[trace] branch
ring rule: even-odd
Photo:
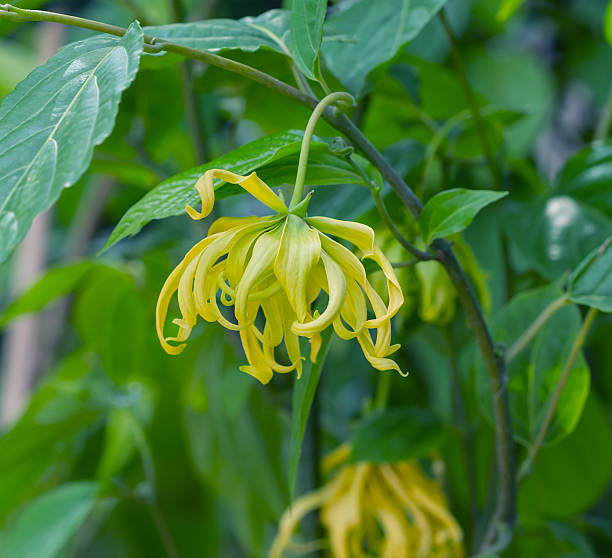
[[[439,238],[433,244],[437,251],[437,258],[445,268],[465,310],[467,318],[483,357],[489,374],[493,402],[498,491],[496,507],[485,534],[480,551],[500,550],[510,541],[502,536],[511,534],[516,518],[516,491],[514,449],[506,380],[504,357],[498,353],[475,294],[466,276],[448,242]]]

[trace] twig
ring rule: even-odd
[[[500,169],[488,139],[484,122],[477,103],[476,96],[470,85],[460,52],[457,40],[451,27],[446,17],[443,8],[438,14],[441,23],[448,37],[451,47],[451,51],[455,66],[473,116],[476,129],[478,135],[486,158],[489,166],[496,189],[501,189],[502,182]]]
[[[595,308],[590,308],[587,314],[580,330],[571,348],[569,355],[557,384],[543,422],[535,441],[531,447],[527,457],[520,467],[519,474],[519,479],[524,477],[529,474],[533,463],[545,439],[567,381],[572,370],[575,361],[586,340],[588,332],[599,311]]]

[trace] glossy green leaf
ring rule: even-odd
[[[363,461],[384,463],[414,459],[426,456],[431,450],[440,446],[443,439],[443,430],[441,425],[432,413],[425,409],[417,408],[398,408],[373,412],[360,421],[352,437],[351,463]]]
[[[247,174],[263,166],[300,151],[303,132],[297,131],[287,131],[258,139],[207,163],[182,172],[162,182],[144,196],[125,213],[111,234],[104,247],[106,249],[125,237],[138,233],[144,225],[153,220],[183,214],[186,205],[198,206],[199,196],[194,187],[196,180],[207,170],[213,168],[227,169],[238,174]],[[217,199],[244,192],[238,187],[219,181],[216,190]],[[327,148],[327,144],[314,141],[311,147],[313,151]]]
[[[50,302],[56,298],[71,292],[86,275],[100,265],[86,261],[55,268],[50,270],[25,292],[12,302],[0,316],[0,328],[17,317],[25,313],[37,312],[43,308]]]
[[[309,415],[330,343],[332,331],[330,327],[322,333],[322,343],[316,364],[308,361],[304,364],[301,379],[295,379],[292,400],[292,415],[288,474],[290,494],[293,497],[302,447],[303,438]]]
[[[437,194],[430,199],[425,206],[419,218],[423,238],[427,244],[435,239],[444,237],[464,230],[472,221],[478,212],[486,206],[506,196],[508,192],[499,192],[484,190],[450,189]]]
[[[210,52],[219,52],[227,50],[240,50],[248,52],[253,52],[263,48],[276,51],[283,54],[289,55],[288,39],[289,35],[289,11],[274,9],[265,12],[256,17],[246,17],[238,20],[228,19],[213,19],[202,21],[144,27],[145,33],[186,46]]]
[[[556,312],[544,326],[529,345],[511,361],[507,368],[509,400],[513,424],[513,433],[516,441],[528,447],[535,441],[572,346],[581,326],[581,316],[576,306],[568,305]],[[491,330],[496,342],[511,345],[549,304],[563,294],[557,284],[519,293],[491,319]],[[581,353],[575,360],[546,437],[546,444],[556,443],[574,430],[581,414],[590,388],[590,371]],[[490,382],[482,359],[478,354],[476,358],[476,387],[481,410],[492,421],[492,414]]]
[[[4,260],[25,235],[34,217],[54,203],[63,188],[70,186],[83,174],[90,162],[94,146],[100,144],[112,131],[121,93],[130,85],[136,74],[143,45],[142,31],[135,22],[123,38],[99,36],[69,45],[62,49],[45,64],[30,74],[0,105],[0,235],[0,261]]]
[[[310,79],[316,79],[318,72],[318,57],[322,39],[323,27],[327,5],[327,0],[292,0],[291,5],[290,27],[291,35],[291,48],[294,60],[301,71]]]
[[[12,527],[8,529],[3,546],[4,555],[13,558],[54,558],[60,555],[62,549],[80,527],[93,507],[99,495],[100,488],[96,482],[81,481],[63,485],[39,497],[30,503],[21,513]]]
[[[612,155],[612,144],[598,143],[583,149],[567,161],[558,178],[555,192],[561,195],[567,195],[578,201],[583,202],[612,218]]]
[[[569,299],[576,303],[596,308],[604,312],[612,312],[612,237],[600,247],[591,252],[570,278],[568,290]]]
[[[582,202],[577,201],[568,196],[562,195],[527,204],[509,205],[504,221],[504,228],[509,241],[511,261],[517,272],[522,273],[532,269],[551,281],[555,280],[565,273],[570,272],[577,267],[590,251],[600,246],[612,233],[612,221],[596,209]]]
[[[447,0],[380,0],[376,2],[369,0],[358,0],[350,4],[348,8],[333,14],[327,21],[327,25],[335,31],[351,37],[351,41],[323,43],[323,55],[328,67],[337,78],[355,95],[363,93],[368,76],[376,69],[390,62],[407,43],[416,37],[426,24],[431,20]]]
[[[609,484],[612,473],[612,432],[606,410],[596,398],[590,396],[581,419],[574,432],[560,443],[551,448],[542,448],[535,462],[533,472],[521,483],[518,496],[518,508],[523,521],[536,523],[543,518],[569,518],[575,516],[588,509],[604,492]]]

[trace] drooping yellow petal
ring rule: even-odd
[[[307,225],[303,219],[295,215],[288,215],[285,221],[279,249],[274,265],[274,271],[277,278],[284,290],[291,305],[297,316],[298,321],[303,322],[310,309],[310,305],[306,299],[307,285],[311,269],[319,260],[321,252],[321,245],[318,232]]]
[[[390,263],[383,253],[376,245],[374,231],[369,227],[360,223],[339,220],[326,217],[317,216],[308,218],[307,222],[322,232],[348,241],[355,245],[362,253],[364,258],[372,259],[377,263],[386,276],[389,299],[387,310],[384,315],[366,322],[366,327],[377,327],[381,323],[395,315],[404,302],[403,294],[395,273]],[[354,265],[348,258],[345,265]]]
[[[220,232],[224,232],[230,229],[238,227],[242,227],[262,220],[262,218],[254,216],[242,217],[223,216],[215,220],[210,226],[208,231],[208,235],[216,234]]]
[[[246,177],[221,169],[210,169],[201,176],[196,183],[195,187],[200,195],[202,207],[199,212],[190,206],[186,206],[186,211],[192,219],[198,220],[207,216],[212,210],[215,200],[213,179],[218,178],[227,182],[240,186],[260,201],[278,213],[285,214],[289,211],[282,200],[262,181],[257,176],[255,172]]]
[[[201,255],[202,251],[216,239],[216,235],[204,239],[195,245],[185,256],[178,266],[174,269],[166,280],[160,292],[156,307],[156,330],[160,343],[165,351],[169,354],[175,355],[181,353],[185,346],[184,344],[176,346],[168,344],[164,335],[163,330],[169,304],[175,291],[178,289],[181,278],[188,265],[197,257]]]
[[[241,326],[250,325],[255,319],[257,315],[248,315],[247,303],[249,294],[256,285],[260,281],[272,271],[275,259],[278,252],[280,240],[282,233],[282,227],[277,227],[260,235],[254,244],[252,255],[247,265],[240,281],[236,289],[236,293],[235,312],[237,321]]]
[[[299,335],[309,337],[322,331],[334,321],[338,315],[346,297],[346,279],[339,265],[322,250],[321,257],[324,266],[327,283],[327,289],[329,298],[327,306],[320,316],[308,322],[303,323],[295,322],[292,327],[292,331]],[[312,270],[316,271],[317,267]]]
[[[273,371],[268,362],[257,339],[252,327],[248,327],[240,330],[240,336],[245,355],[250,365],[240,366],[240,370],[249,374],[256,378],[263,384],[267,384],[273,376]]]
[[[270,550],[269,558],[282,558],[284,549],[289,546],[292,534],[300,521],[309,513],[322,505],[329,497],[333,489],[333,485],[327,485],[322,488],[298,498],[284,513],[280,521],[277,535]]]

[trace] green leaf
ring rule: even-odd
[[[556,186],[556,193],[570,196],[577,201],[584,202],[612,219],[612,198],[610,194],[612,187],[612,144],[598,143],[583,149],[568,160],[559,176]]]
[[[419,458],[425,456],[433,449],[440,446],[443,438],[443,429],[438,421],[430,411],[420,408],[401,408],[374,412],[365,417],[358,425],[353,435],[352,442],[351,463],[363,461],[374,462],[393,462]]]
[[[65,545],[77,531],[93,507],[98,497],[100,489],[96,482],[81,481],[63,485],[37,498],[28,504],[18,517],[14,525],[7,530],[3,546],[3,555],[13,558],[53,558],[59,555]]]
[[[323,56],[331,72],[356,96],[363,93],[368,76],[376,69],[391,62],[407,43],[416,37],[423,28],[447,1],[445,0],[382,0],[375,2],[368,0],[359,0],[350,4],[348,8],[332,15],[327,22],[327,27],[337,33],[345,34],[354,40],[343,42],[323,42]]]
[[[612,433],[606,409],[593,396],[588,399],[581,419],[574,432],[559,444],[551,448],[542,448],[536,460],[533,472],[521,483],[518,495],[518,505],[521,521],[536,524],[544,518],[567,518],[575,516],[588,509],[604,492],[609,484],[612,471]]]
[[[4,260],[25,235],[34,217],[56,202],[62,189],[71,185],[84,173],[90,162],[94,146],[100,144],[112,131],[122,91],[126,89],[135,77],[143,47],[142,31],[135,22],[123,38],[99,36],[69,45],[62,49],[45,64],[30,74],[0,105],[0,228],[0,262]]]
[[[444,237],[464,230],[472,221],[478,212],[484,207],[506,196],[508,192],[499,192],[484,190],[450,189],[437,194],[430,199],[425,206],[420,216],[419,221],[424,240],[428,244],[435,239]]]
[[[524,2],[526,0],[502,0],[500,5],[496,16],[498,21],[503,22],[507,21],[518,9]]]
[[[594,250],[587,256],[570,278],[568,291],[569,299],[577,304],[581,304],[596,308],[604,312],[612,312],[612,238],[609,238],[601,247]]]
[[[565,195],[561,195],[528,204],[508,204],[508,210],[504,218],[504,229],[509,242],[511,261],[516,272],[523,273],[532,269],[551,281],[576,268],[590,251],[600,246],[612,233],[612,221],[596,209]]]
[[[272,9],[256,17],[246,17],[238,20],[228,19],[212,19],[203,21],[144,27],[145,33],[186,46],[210,52],[220,52],[228,50],[239,50],[249,52],[254,52],[262,48],[275,51],[286,55],[290,54],[288,44],[290,14],[287,10]]]
[[[291,45],[294,60],[300,70],[310,79],[315,79],[318,73],[318,57],[322,39],[323,25],[325,19],[327,4],[327,0],[292,0],[290,21]]]
[[[330,344],[332,329],[328,328],[322,334],[322,344],[318,356],[317,362],[313,363],[308,360],[304,365],[301,378],[294,381],[292,404],[292,416],[288,473],[290,494],[292,499],[294,492],[302,446],[303,438],[311,407],[315,396],[316,390]]]
[[[149,192],[126,212],[112,232],[103,249],[107,249],[123,238],[137,234],[144,225],[153,220],[183,214],[186,205],[197,205],[200,197],[194,187],[195,182],[207,169],[218,168],[230,170],[238,174],[246,174],[289,155],[299,152],[302,140],[303,132],[290,130],[258,139],[207,163],[182,172],[164,181]],[[217,199],[244,192],[240,188],[219,181],[215,194]],[[313,142],[310,150],[327,149],[327,144],[320,142]]]
[[[513,433],[516,441],[528,447],[535,441],[575,338],[581,328],[581,318],[578,309],[571,304],[557,311],[544,326],[532,342],[509,363],[507,370],[510,408],[513,421]],[[491,319],[491,328],[493,336],[498,343],[512,344],[550,303],[563,295],[559,285],[554,285],[523,292],[516,296]],[[545,440],[547,444],[556,443],[573,431],[581,415],[590,387],[590,371],[581,353],[575,361],[559,402]],[[476,387],[480,409],[491,422],[493,416],[490,384],[484,364],[479,354],[476,358]]]
[[[52,269],[44,275],[24,293],[14,300],[0,316],[0,328],[17,317],[25,313],[37,312],[43,308],[50,302],[56,298],[71,292],[86,275],[95,268],[104,266],[85,261]]]

